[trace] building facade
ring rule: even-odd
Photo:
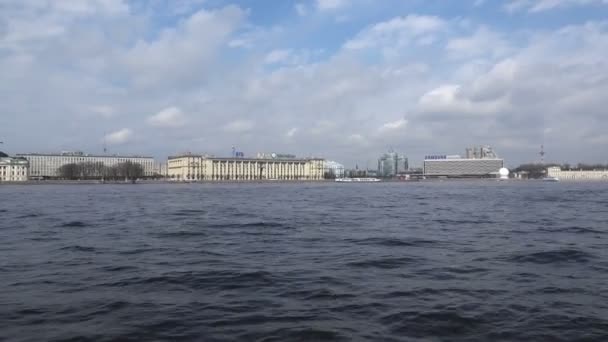
[[[18,182],[27,181],[29,178],[29,163],[26,159],[20,158],[0,157],[0,182]]]
[[[325,161],[325,174],[331,178],[344,178],[345,174],[345,169],[344,165],[334,161]]]
[[[608,181],[608,170],[563,170],[559,167],[551,167],[547,169],[547,175],[550,177],[555,177],[562,181]]]
[[[467,158],[463,158],[458,155],[435,155],[425,156],[423,167],[423,176],[430,177],[496,177],[500,169],[504,167],[504,160],[498,157],[491,148],[487,146],[477,148],[467,148],[466,152]]]
[[[405,173],[409,167],[408,162],[408,158],[393,151],[383,154],[378,160],[378,168],[377,175],[380,177],[384,177],[388,178],[392,177],[396,177],[397,175]]]
[[[58,154],[18,154],[17,156],[28,159],[30,167],[30,178],[37,179],[45,179],[58,177],[58,169],[63,166],[69,164],[91,163],[98,164],[103,164],[104,166],[111,167],[121,163],[128,162],[136,163],[141,165],[143,169],[143,177],[149,177],[154,176],[158,170],[155,162],[152,157],[136,156],[120,156],[114,155],[110,156],[104,155],[92,155],[81,152],[63,152]]]
[[[323,180],[325,167],[325,160],[316,158],[300,159],[265,159],[229,158],[221,158],[187,154],[168,158],[168,178],[175,181],[242,181],[265,180]]]

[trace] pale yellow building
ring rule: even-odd
[[[596,181],[600,180],[604,181],[608,181],[608,170],[563,170],[559,167],[551,167],[547,169],[547,175],[550,177],[555,177],[562,181]]]
[[[0,157],[0,182],[16,182],[27,181],[29,177],[29,163],[26,159],[18,158],[4,157]]]
[[[297,180],[322,180],[324,175],[324,160],[315,158],[299,159],[275,159],[227,158],[221,158],[188,154],[169,157],[167,165],[169,179],[176,181],[239,181],[272,180],[292,181]]]

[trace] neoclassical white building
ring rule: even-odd
[[[167,165],[169,179],[176,181],[219,181],[226,180],[233,181],[278,180],[288,181],[299,180],[322,180],[325,168],[323,159],[312,158],[300,159],[281,159],[221,158],[198,155],[186,154],[182,155],[169,157]]]
[[[0,182],[18,182],[27,181],[29,178],[29,163],[26,159],[18,158],[4,157],[0,157]]]
[[[109,167],[128,161],[142,165],[144,177],[154,176],[158,171],[157,165],[152,157],[138,156],[99,155],[92,155],[81,152],[63,152],[58,154],[39,154],[35,153],[29,154],[17,154],[17,156],[27,159],[30,165],[30,177],[35,179],[54,178],[58,176],[57,172],[60,167],[67,164],[89,163],[102,164]]]
[[[608,170],[563,170],[559,167],[551,167],[547,169],[547,175],[550,177],[555,177],[562,181],[608,181]]]
[[[343,178],[345,175],[345,169],[344,165],[339,163],[335,161],[326,161],[325,164],[325,172],[330,174],[332,177],[339,178]]]

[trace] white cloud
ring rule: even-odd
[[[294,137],[298,130],[297,128],[292,128],[288,130],[286,134],[286,137],[290,138]]]
[[[278,50],[274,50],[267,54],[265,58],[265,63],[268,64],[273,64],[280,63],[288,59],[291,55],[291,50],[285,49],[280,49]]]
[[[131,129],[125,128],[124,128],[106,135],[105,139],[106,143],[110,144],[111,145],[120,145],[129,142],[132,137],[133,133]]]
[[[63,12],[68,14],[81,16],[99,14],[111,14],[109,15],[125,14],[128,12],[129,8],[126,2],[122,0],[58,0],[46,2],[46,4],[49,8],[46,10]]]
[[[151,116],[147,119],[147,123],[152,126],[161,127],[179,127],[183,126],[186,122],[186,120],[180,108],[176,107],[170,107],[162,110],[155,115]]]
[[[294,6],[295,9],[297,14],[300,16],[305,16],[308,14],[308,10],[305,4],[301,3],[296,3]]]
[[[356,133],[347,136],[345,141],[347,144],[351,144],[356,146],[363,147],[369,146],[370,143],[367,138],[360,134]]]
[[[360,32],[355,38],[348,41],[343,45],[345,49],[355,50],[375,47],[380,46],[400,46],[407,45],[413,38],[421,35],[438,31],[444,28],[446,24],[441,18],[431,16],[409,15],[405,17],[397,17],[387,21],[378,23]]]
[[[452,38],[448,41],[446,48],[451,57],[460,58],[470,58],[482,56],[492,58],[496,58],[504,56],[508,54],[511,48],[501,35],[490,30],[485,27],[480,27],[471,36],[465,37]]]
[[[119,151],[154,155],[160,160],[177,151],[197,150],[224,156],[235,143],[248,154],[282,148],[298,155],[314,155],[332,158],[349,165],[375,158],[390,145],[409,155],[414,165],[421,155],[434,152],[459,153],[466,144],[491,143],[512,164],[533,156],[544,135],[555,156],[576,161],[596,158],[597,153],[579,144],[590,136],[601,150],[606,130],[605,110],[608,106],[608,21],[591,21],[582,13],[545,23],[523,21],[515,31],[493,21],[496,17],[447,18],[416,15],[394,18],[382,23],[363,24],[358,33],[342,40],[343,49],[315,40],[302,42],[304,33],[317,34],[336,29],[335,21],[312,15],[317,3],[306,2],[309,16],[302,20],[258,23],[248,19],[248,10],[233,6],[212,10],[203,3],[204,10],[175,17],[168,12],[158,21],[153,12],[136,10],[137,2],[131,2],[127,11],[98,8],[57,8],[54,1],[24,0],[3,0],[0,15],[0,113],[12,113],[0,117],[0,132],[18,151],[59,150],[66,145],[92,151],[91,137],[100,137],[110,121],[125,127],[138,127],[136,133],[126,128],[113,133],[109,143],[128,142]],[[190,115],[179,130],[153,128],[153,124],[173,125],[190,111],[206,115]],[[365,20],[359,11],[349,11],[349,31]],[[169,104],[180,110],[178,115],[156,113]],[[390,9],[377,6],[378,14],[391,15]],[[529,2],[520,12],[530,11],[534,6]],[[284,48],[311,45],[310,50]],[[93,114],[113,120],[91,120]],[[485,7],[502,6],[486,0]],[[292,6],[285,15],[296,15]],[[267,65],[265,57],[277,64]],[[337,17],[342,11],[328,12]],[[377,4],[367,0],[358,4]]]
[[[404,119],[400,119],[395,121],[385,123],[380,127],[380,131],[385,131],[400,130],[404,129],[407,125],[408,124],[408,120]]]
[[[318,10],[322,11],[335,10],[346,6],[350,4],[350,0],[316,0],[316,5]]]
[[[254,122],[249,120],[240,119],[231,122],[223,126],[224,131],[232,133],[243,133],[251,131],[255,126]]]
[[[561,8],[590,5],[608,5],[608,0],[512,0],[503,7],[509,12],[526,11],[532,13],[536,13]]]
[[[228,39],[233,32],[238,28],[245,16],[245,12],[236,6],[228,6],[218,10],[209,11],[202,9],[190,16],[176,27],[164,29],[156,40],[151,41],[139,40],[125,55],[123,59],[124,66],[133,77],[135,85],[147,87],[163,87],[168,85],[181,86],[195,82],[208,72],[205,66],[213,62],[219,49]]]
[[[419,100],[419,111],[422,113],[441,114],[440,119],[447,120],[450,116],[464,118],[468,116],[489,115],[497,114],[507,109],[508,101],[502,97],[490,99],[485,99],[476,101],[467,95],[463,90],[462,85],[455,85],[447,84],[434,89],[423,95]]]
[[[110,118],[116,115],[116,110],[112,106],[104,105],[100,105],[98,106],[94,106],[90,107],[90,111],[99,116],[106,118]]]

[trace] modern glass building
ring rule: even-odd
[[[408,158],[393,151],[389,151],[389,152],[382,155],[378,160],[378,177],[385,177],[387,178],[396,176],[407,171],[409,167],[408,162]]]

